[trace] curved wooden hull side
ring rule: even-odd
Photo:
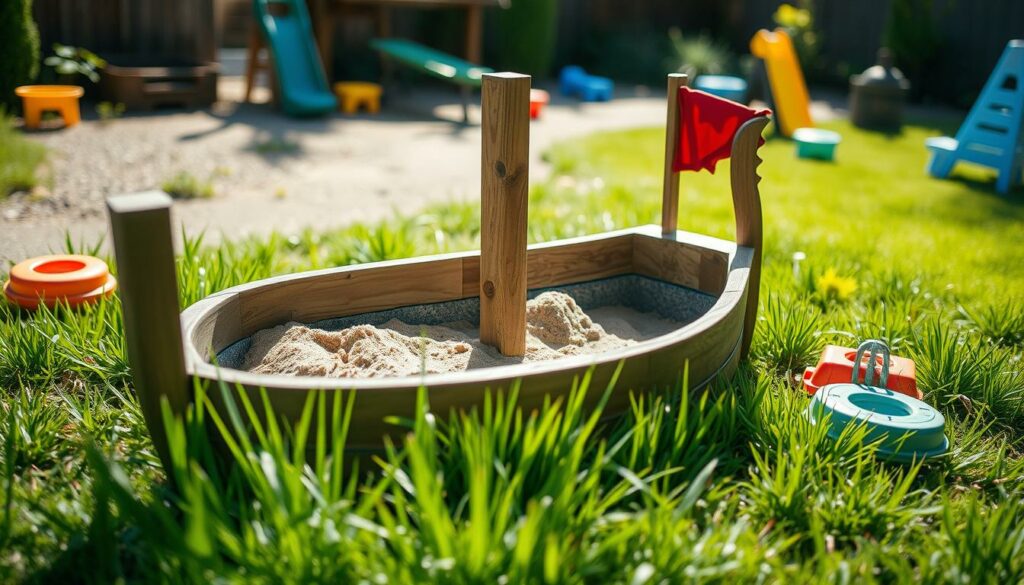
[[[739,353],[744,307],[738,303],[703,334],[660,350],[623,359],[618,381],[605,407],[605,414],[616,415],[629,409],[630,391],[670,387],[676,383],[688,364],[688,382],[691,389],[702,387],[719,375],[729,376],[736,370]],[[591,365],[563,369],[550,373],[494,378],[486,384],[450,382],[427,387],[431,411],[444,415],[453,410],[467,411],[482,405],[485,391],[507,391],[519,381],[518,405],[528,412],[542,407],[546,399],[566,398],[569,389],[581,380]],[[414,418],[418,384],[407,384],[384,389],[330,390],[326,392],[355,393],[356,416],[349,431],[348,446],[350,450],[376,450],[382,448],[382,436],[401,434],[403,430],[385,423],[385,417],[394,416],[410,419]],[[272,386],[263,386],[278,416],[283,420],[295,421],[300,417],[307,398],[307,392]],[[595,362],[585,405],[591,408],[599,401],[618,367],[619,361]],[[220,392],[216,391],[218,379],[202,378],[216,407],[222,406]],[[261,402],[261,385],[240,384],[255,405]]]
[[[260,329],[290,319],[305,320],[366,312],[357,296],[334,295],[334,306],[327,300],[296,310],[303,296],[296,296],[296,282],[310,277],[304,274],[258,282],[211,296],[183,312],[187,371],[207,384],[213,404],[220,406],[219,380],[241,388],[259,404],[261,388],[265,389],[278,416],[289,421],[298,419],[311,388],[355,394],[356,415],[349,433],[349,450],[375,450],[381,448],[383,436],[402,431],[383,422],[389,416],[413,418],[418,388],[427,387],[432,412],[445,413],[453,409],[468,410],[481,404],[485,390],[507,389],[519,381],[519,405],[528,411],[542,407],[545,400],[564,397],[592,366],[594,370],[585,403],[592,406],[599,400],[621,361],[622,371],[604,412],[613,415],[629,409],[629,391],[671,386],[688,364],[690,388],[702,387],[717,375],[730,375],[738,364],[743,336],[749,271],[754,251],[719,240],[678,232],[675,238],[662,237],[655,225],[621,232],[542,245],[531,249],[530,287],[562,285],[633,272],[700,289],[719,297],[711,309],[697,320],[669,334],[622,349],[595,356],[584,356],[453,373],[389,379],[338,379],[257,375],[237,370],[219,369],[203,358]],[[369,294],[366,303],[383,303],[371,293],[373,280],[392,281],[396,274],[403,278],[407,288],[415,271],[437,268],[443,275],[434,279],[414,298],[386,300],[391,306],[465,298],[477,292],[471,284],[473,254],[432,257],[361,267],[346,267],[314,275],[313,290],[323,290],[317,280],[326,279],[335,284],[359,280],[359,290]],[[283,284],[290,297],[288,308],[279,307],[280,293],[267,294]]]

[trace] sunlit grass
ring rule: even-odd
[[[42,144],[30,140],[24,137],[21,132],[13,127],[13,118],[0,109],[0,199],[4,198],[12,192],[22,190],[26,191],[30,190],[40,182],[40,165],[45,161],[47,150]]]
[[[293,428],[266,425],[241,434],[236,413],[265,409],[229,387],[210,390],[228,407],[216,411],[202,392],[187,418],[167,421],[174,468],[161,469],[130,387],[120,307],[114,300],[77,312],[60,307],[28,314],[3,305],[0,317],[0,581],[343,583],[482,582],[533,583],[780,582],[1021,582],[1024,578],[1024,388],[1019,299],[1024,293],[1024,206],[1020,192],[1001,199],[985,184],[933,180],[924,176],[922,138],[933,130],[914,126],[895,139],[837,126],[844,136],[836,165],[794,160],[791,143],[773,139],[762,148],[766,243],[761,309],[751,359],[708,391],[690,394],[683,384],[633,396],[629,412],[612,421],[582,407],[582,397],[607,392],[584,379],[544,409],[522,412],[514,388],[490,394],[472,413],[433,412],[423,392],[414,420],[397,422],[394,446],[378,458],[354,458],[343,450],[352,404],[313,393],[307,416]],[[901,466],[877,461],[862,429],[851,428],[836,442],[806,420],[807,397],[793,382],[827,343],[852,344],[877,337],[917,363],[919,388],[947,416],[950,455],[921,465]],[[188,236],[177,265],[182,306],[233,285],[287,272],[474,248],[479,244],[479,208],[472,204],[448,204],[382,222],[335,231],[243,240],[212,247]],[[658,221],[662,137],[657,129],[601,134],[555,148],[549,155],[559,173],[531,190],[530,237],[534,242]],[[733,223],[725,166],[715,176],[684,174],[680,223],[685,229],[731,238]]]

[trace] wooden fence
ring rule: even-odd
[[[782,0],[597,0],[561,0],[558,53],[560,62],[581,58],[580,48],[588,38],[611,32],[662,35],[673,25],[690,32],[706,31],[720,39],[726,39],[737,53],[747,53],[749,39],[759,28],[772,28],[772,15]],[[934,0],[933,14],[921,17],[933,19],[940,41],[937,54],[928,69],[928,79],[911,81],[926,84],[928,95],[953,103],[969,105],[985,81],[1008,40],[1024,37],[1024,0]],[[874,63],[877,49],[882,45],[892,0],[815,0],[815,18],[821,41],[821,56],[829,79],[835,81],[851,72],[858,72]]]
[[[143,54],[203,61],[216,61],[216,41],[213,6],[213,0],[34,0],[33,13],[39,29],[41,44],[44,54],[48,54],[53,43],[58,43],[84,47],[101,54]]]
[[[83,46],[101,53],[148,53],[214,61],[218,37],[213,4],[244,0],[36,0],[33,6],[45,52],[53,42]],[[771,16],[782,0],[557,0],[560,5],[556,64],[574,62],[588,65],[609,34],[644,40],[663,36],[674,25],[688,32],[705,31],[728,42],[737,53],[746,53],[748,40],[757,29],[772,26]],[[934,0],[933,18],[941,44],[925,79],[910,79],[932,97],[967,106],[980,89],[1008,39],[1024,38],[1024,0]],[[826,80],[841,81],[847,73],[860,71],[874,62],[876,52],[882,43],[892,0],[816,0],[816,24],[821,36],[821,53]],[[494,39],[484,39],[493,57]]]

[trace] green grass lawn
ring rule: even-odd
[[[30,190],[39,183],[38,171],[46,156],[46,148],[41,144],[29,140],[23,137],[20,131],[12,126],[13,118],[0,111],[0,200],[12,192],[20,190]]]
[[[350,404],[336,404],[329,420],[308,420],[294,429],[260,428],[250,443],[234,444],[228,463],[214,463],[210,445],[235,424],[233,413],[198,409],[170,427],[175,464],[170,479],[160,468],[130,387],[118,303],[106,303],[79,313],[61,311],[24,315],[0,308],[0,454],[0,581],[390,583],[430,582],[641,583],[682,582],[894,582],[1016,583],[1024,581],[1024,200],[1019,189],[1006,199],[993,194],[987,174],[971,170],[965,180],[937,181],[925,176],[922,138],[939,130],[912,126],[897,138],[870,134],[836,123],[844,138],[835,164],[797,161],[787,140],[771,140],[761,149],[767,262],[753,355],[734,378],[695,396],[678,386],[636,397],[632,413],[606,426],[578,406],[580,392],[605,392],[582,383],[571,396],[540,412],[520,413],[507,393],[470,414],[431,413],[425,401],[403,444],[354,471],[335,437],[344,435]],[[829,342],[878,337],[917,363],[919,384],[928,400],[946,413],[950,455],[915,467],[879,462],[859,431],[834,442],[803,418],[808,398],[790,382]],[[183,305],[228,286],[282,272],[476,247],[479,235],[477,205],[435,205],[421,214],[329,233],[242,241],[211,249],[192,239],[178,263]],[[598,135],[552,149],[548,156],[558,173],[532,189],[530,238],[542,240],[658,221],[663,134],[646,129]],[[715,174],[682,176],[681,227],[728,238],[733,229],[726,165]],[[322,445],[311,462],[293,450],[296,434]],[[795,275],[792,258],[797,251],[806,256]]]

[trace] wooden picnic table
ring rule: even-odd
[[[481,64],[483,9],[490,6],[502,5],[502,0],[308,0],[318,46],[328,79],[332,79],[333,59],[333,40],[336,18],[359,11],[375,11],[377,36],[383,38],[391,37],[391,9],[396,8],[433,9],[440,8],[460,8],[466,11],[464,58],[473,64]]]

